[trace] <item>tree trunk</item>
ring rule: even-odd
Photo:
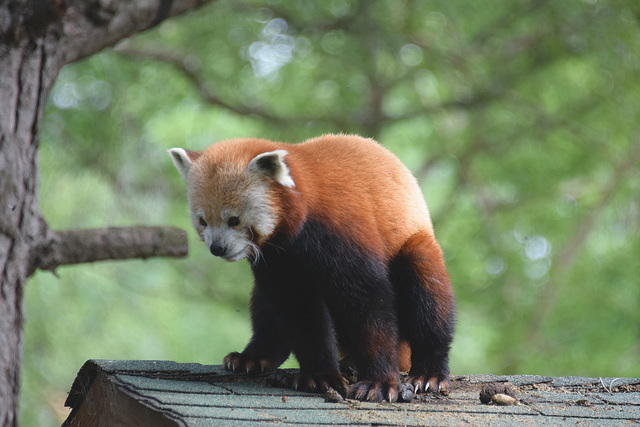
[[[41,260],[50,256],[52,242],[59,247],[72,243],[64,241],[64,236],[73,237],[73,233],[55,233],[50,230],[38,209],[38,140],[41,121],[47,97],[60,69],[66,64],[100,51],[126,37],[154,26],[167,17],[179,14],[207,2],[202,0],[3,0],[0,4],[0,426],[13,426],[18,424],[18,401],[23,342],[24,312],[24,288],[27,277],[37,268],[47,264]],[[91,250],[108,251],[103,239],[99,239]],[[153,238],[141,243],[133,238],[130,246],[142,246],[150,241],[155,245],[159,241]],[[56,257],[55,266],[78,261]],[[133,250],[151,257],[161,251]],[[124,258],[115,254],[101,258]]]

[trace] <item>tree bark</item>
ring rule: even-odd
[[[50,230],[38,209],[38,140],[41,121],[47,97],[60,69],[66,64],[96,53],[124,38],[154,26],[165,18],[185,12],[207,2],[203,0],[5,0],[0,3],[0,426],[13,426],[18,424],[18,399],[22,358],[24,315],[24,288],[27,277],[37,267],[53,268],[71,259],[63,257],[48,265],[43,260],[51,259],[51,242],[69,242]],[[98,246],[104,245],[104,241],[98,241]]]

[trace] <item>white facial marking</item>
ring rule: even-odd
[[[245,222],[253,227],[259,235],[267,237],[272,234],[275,229],[277,219],[273,213],[272,209],[266,197],[269,185],[263,182],[258,182],[251,186],[246,196],[245,207],[242,217]]]

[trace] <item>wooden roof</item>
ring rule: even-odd
[[[220,366],[162,361],[136,361],[90,360],[80,369],[65,404],[73,409],[63,426],[93,425],[98,426],[124,425],[147,426],[196,426],[221,425],[238,426],[263,424],[328,425],[550,425],[589,425],[598,426],[640,424],[640,379],[622,378],[546,377],[525,375],[509,376],[477,375],[453,376],[450,396],[420,395],[409,403],[365,403],[348,400],[336,403],[328,402],[320,395],[266,386],[266,376],[251,377],[231,374]],[[517,403],[511,407],[480,403],[479,395],[482,387],[491,383],[511,384],[516,393]]]

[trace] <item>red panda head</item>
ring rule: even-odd
[[[168,150],[175,166],[187,183],[188,193],[192,224],[213,255],[222,257],[229,261],[235,261],[250,257],[256,262],[260,256],[259,245],[274,232],[278,224],[278,206],[275,205],[274,186],[293,188],[295,184],[284,160],[287,150],[266,151],[254,156],[247,156],[246,151],[238,149],[234,150],[209,149],[202,152],[195,152],[176,147]]]

